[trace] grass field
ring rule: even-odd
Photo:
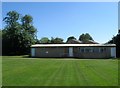
[[[2,56],[0,56],[0,87],[2,87]]]
[[[92,59],[84,59],[86,60],[80,59],[55,59],[39,58],[35,59],[27,58],[23,58],[19,56],[11,57],[4,56],[2,59],[3,60],[2,64],[3,70],[3,86],[117,86],[118,84],[118,60],[106,59],[103,60],[101,59],[96,60]]]

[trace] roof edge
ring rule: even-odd
[[[71,47],[69,46],[73,47],[77,46],[75,47],[80,46],[94,46],[92,47],[97,46],[102,46],[111,47],[115,47],[117,45],[115,44],[34,44],[36,45],[31,45],[31,47],[68,47],[66,46]]]

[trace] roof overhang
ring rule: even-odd
[[[36,44],[34,45],[30,46],[32,47],[116,47],[116,45],[114,44]]]

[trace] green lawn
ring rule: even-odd
[[[86,60],[80,59],[67,59],[69,58],[63,59],[58,59],[37,58],[33,59],[29,58],[23,58],[19,56],[17,57],[9,57],[5,56],[1,59],[3,60],[2,64],[3,70],[3,86],[117,86],[118,84],[118,60],[108,59],[100,59],[96,60],[92,59],[84,59]]]
[[[0,87],[2,87],[2,56],[0,56]]]

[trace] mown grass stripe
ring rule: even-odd
[[[54,81],[55,77],[59,74],[59,72],[62,68],[64,63],[62,62],[61,61],[59,65],[56,66],[58,66],[57,69],[54,70],[48,78],[45,83],[45,84],[42,85],[47,86],[48,86],[52,84],[54,85]]]
[[[41,58],[33,59],[18,57],[3,57],[3,85],[6,86],[54,86],[52,85],[57,86],[111,86],[118,85],[118,64],[117,60],[100,60],[102,59],[97,60],[93,60],[89,59],[85,60],[77,59],[53,59]]]
[[[77,81],[78,79],[78,84],[81,85],[87,85],[87,82],[82,72],[82,69],[78,67],[78,66],[76,62],[72,63],[75,65],[73,65],[75,70],[76,76]],[[82,65],[81,62],[80,65]]]

